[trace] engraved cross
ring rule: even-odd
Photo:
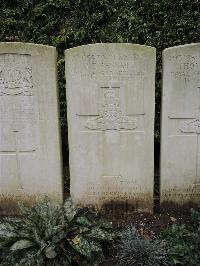
[[[120,177],[120,146],[121,132],[127,133],[127,131],[133,130],[137,128],[137,120],[133,117],[129,115],[129,116],[124,115],[121,110],[120,101],[120,86],[101,86],[100,89],[102,102],[100,106],[99,115],[95,117],[87,119],[84,125],[84,127],[91,130],[102,131],[103,137],[103,177]]]
[[[16,159],[17,174],[17,178],[18,190],[22,190],[23,188],[23,183],[21,175],[20,157],[20,155],[25,155],[36,152],[34,151],[36,150],[30,150],[24,149],[24,150],[19,148],[19,131],[17,130],[13,130],[13,132],[15,135],[15,148],[13,150],[9,151],[3,150],[5,151],[0,151],[0,155],[15,155]]]

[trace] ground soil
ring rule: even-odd
[[[189,224],[191,223],[191,219],[190,214],[172,213],[157,213],[153,214],[147,213],[135,213],[131,214],[129,213],[128,215],[124,214],[123,217],[116,217],[112,216],[112,219],[108,219],[112,221],[114,227],[117,228],[124,227],[130,224],[131,224],[136,227],[136,228],[141,235],[150,235],[148,236],[158,235],[160,232],[162,230],[170,225],[175,224]],[[107,219],[110,218],[107,215]]]
[[[174,213],[157,213],[153,214],[145,213],[135,213],[131,214],[129,213],[128,215],[124,214],[123,217],[116,217],[112,216],[112,219],[109,217],[113,224],[114,228],[122,229],[123,228],[131,224],[136,227],[138,233],[144,237],[144,239],[149,239],[153,237],[154,236],[158,236],[162,230],[173,224],[190,224],[191,222],[191,218],[189,212],[188,214]],[[102,263],[102,266],[117,266],[118,264],[116,260],[114,259],[114,255],[115,251],[114,250],[110,250],[108,254],[106,254],[106,258],[104,263]],[[108,215],[107,218],[108,220]]]

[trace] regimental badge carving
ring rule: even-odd
[[[193,133],[200,134],[200,119],[195,119],[189,122],[184,122],[181,127],[181,129],[180,127],[181,132],[186,133]]]
[[[120,108],[120,99],[118,93],[119,95],[119,87],[102,87],[103,91],[103,103],[100,109],[100,113],[98,117],[90,119],[87,120],[85,127],[92,130],[117,130],[124,129],[131,130],[137,128],[137,123],[136,119],[133,118],[128,116],[123,115]]]
[[[18,95],[22,95],[29,96],[33,95],[32,71],[32,68],[30,62],[30,56],[28,55],[10,54],[4,54],[2,55],[1,56],[2,60],[0,60],[0,96],[7,95],[13,96]]]
[[[33,95],[32,66],[32,60],[30,55],[10,53],[12,54],[0,54],[0,92],[1,130],[0,153],[1,157],[9,158],[9,156],[16,159],[14,163],[10,165],[12,171],[9,172],[16,177],[17,182],[17,190],[24,190],[24,183],[23,185],[24,176],[22,168],[23,163],[23,158],[30,155],[34,155],[36,148],[36,141],[35,139],[36,135],[35,120],[36,122],[35,111],[35,99]],[[20,96],[27,96],[25,97],[18,97]]]

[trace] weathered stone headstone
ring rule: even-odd
[[[30,204],[45,195],[57,201],[62,202],[62,179],[60,149],[59,127],[58,116],[58,99],[56,71],[56,52],[55,48],[46,46],[20,43],[0,43],[0,213],[5,214],[14,213],[16,210],[17,201],[23,201]]]
[[[145,46],[129,44],[93,44],[70,49],[65,51],[66,67],[66,80],[67,92],[69,143],[70,159],[70,171],[71,195],[74,201],[80,205],[94,204],[99,208],[117,211],[151,211],[153,204],[153,193],[154,129],[155,53],[155,48]]]
[[[163,54],[163,84],[162,107],[161,162],[161,196],[162,208],[173,209],[180,207],[184,209],[193,205],[200,205],[200,116],[200,44],[193,44],[189,45],[179,46],[166,49]]]

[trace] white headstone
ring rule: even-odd
[[[162,107],[161,162],[161,200],[163,209],[166,208],[188,207],[196,204],[200,204],[200,121],[200,44],[192,44],[190,45],[179,46],[166,49],[163,54],[163,84]]]
[[[23,201],[26,203],[31,203],[46,195],[60,203],[62,200],[62,178],[60,145],[58,101],[58,95],[56,69],[56,52],[55,48],[41,45],[18,43],[0,43],[0,214],[14,213],[16,210],[17,201]]]
[[[131,210],[140,211],[152,211],[153,199],[154,145],[154,96],[155,86],[154,82],[155,76],[155,48],[145,46],[129,44],[93,44],[70,49],[65,51],[66,68],[67,103],[68,107],[68,125],[70,160],[70,173],[71,195],[76,204],[83,205],[92,204],[104,209],[107,207],[115,212],[118,207],[121,211]]]

